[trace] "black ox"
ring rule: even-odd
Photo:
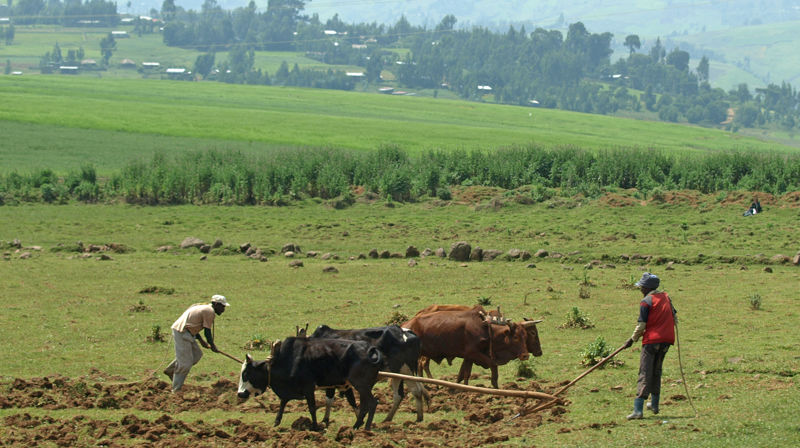
[[[354,428],[359,428],[367,414],[365,429],[370,430],[377,403],[372,391],[383,363],[383,356],[378,349],[365,342],[337,339],[319,339],[290,337],[273,344],[271,357],[264,361],[254,361],[248,353],[242,367],[238,393],[239,398],[246,399],[252,394],[257,395],[264,393],[269,386],[280,399],[280,404],[274,425],[279,425],[287,402],[294,399],[306,399],[312,422],[312,428],[317,429],[315,389],[320,388],[326,389],[351,387],[359,393],[360,404]]]
[[[384,357],[384,368],[390,372],[417,376],[417,369],[420,352],[420,339],[411,330],[403,329],[396,325],[363,329],[341,330],[333,329],[325,325],[321,325],[312,333],[311,338],[333,338],[363,341],[380,350]],[[429,401],[429,396],[421,384],[417,382],[409,382],[409,387],[416,401],[417,422],[423,421],[423,400]],[[391,379],[391,385],[393,392],[393,404],[384,421],[391,421],[403,399],[402,380],[396,379]],[[326,418],[328,416],[333,394],[329,391],[326,406]]]

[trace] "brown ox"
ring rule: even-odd
[[[527,359],[530,353],[539,357],[542,353],[535,324],[539,321],[527,321],[522,323],[490,324],[486,318],[495,314],[494,310],[488,313],[479,305],[472,308],[458,305],[434,305],[419,312],[402,327],[412,329],[421,339],[421,357],[432,359],[438,363],[445,359],[449,362],[458,357],[464,359],[457,381],[468,382],[472,364],[491,369],[491,380],[493,387],[498,388],[497,366],[505,364],[514,359]],[[424,368],[430,378],[430,372],[425,361]]]

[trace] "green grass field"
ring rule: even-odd
[[[395,311],[409,315],[432,303],[473,303],[486,297],[512,317],[544,318],[539,327],[544,355],[534,361],[538,382],[553,384],[572,379],[583,371],[580,352],[600,335],[614,348],[626,340],[635,324],[639,292],[624,287],[647,269],[660,275],[679,312],[683,361],[691,393],[700,415],[696,419],[686,401],[669,400],[659,416],[636,423],[625,422],[635,385],[638,356],[636,349],[618,355],[625,365],[596,371],[569,391],[567,413],[506,441],[503,445],[582,446],[657,444],[664,446],[788,446],[797,441],[798,361],[797,313],[793,307],[799,267],[772,264],[770,274],[756,255],[794,254],[799,248],[798,209],[766,204],[766,213],[744,220],[741,201],[724,206],[708,197],[698,206],[653,204],[614,208],[596,202],[578,207],[508,206],[498,210],[462,205],[434,207],[424,203],[387,208],[380,203],[358,204],[344,211],[310,203],[286,208],[236,207],[32,206],[0,207],[0,241],[19,238],[24,246],[43,246],[25,261],[7,247],[0,287],[9,300],[0,318],[6,343],[0,351],[1,379],[59,374],[77,378],[93,368],[134,381],[162,368],[171,356],[169,345],[144,342],[154,324],[166,329],[189,304],[205,300],[213,293],[226,294],[233,306],[217,320],[216,337],[221,350],[242,357],[244,344],[259,334],[274,339],[292,335],[296,324],[354,327],[383,324]],[[410,268],[405,260],[347,260],[373,248],[402,253],[408,245],[447,248],[460,239],[483,248],[541,250],[566,254],[564,259],[547,258],[521,262],[456,263],[432,257]],[[204,262],[196,250],[155,252],[160,245],[176,245],[187,236],[222,240],[227,247],[249,242],[263,249],[277,249],[291,241],[306,250],[336,253],[341,260],[303,259],[305,268],[290,269],[286,258],[276,254],[263,264],[238,255],[211,255]],[[236,382],[239,368],[226,358],[208,352],[188,377],[188,384],[204,384],[221,377]],[[135,250],[104,261],[49,250],[60,243],[70,245],[79,240],[86,244],[121,243]],[[115,421],[130,413],[153,419],[159,415],[130,409],[88,411],[81,409],[46,410],[0,409],[0,418],[23,411],[69,419],[79,414]],[[231,416],[269,426],[273,414],[216,412],[212,409],[175,414],[178,418],[220,424]],[[671,350],[665,364],[663,397],[684,395],[675,350]],[[621,262],[618,255],[635,253],[691,260],[704,253],[707,262],[677,263],[673,270],[643,261]],[[588,330],[558,328],[575,305],[596,324]],[[440,411],[427,414],[424,425],[444,419],[464,419],[463,413]],[[140,294],[148,285],[175,289],[172,295]],[[514,363],[500,369],[501,385],[514,381]],[[583,270],[587,261],[600,258],[615,268]],[[455,375],[458,366],[434,366],[434,376]],[[757,293],[764,299],[760,310],[751,310],[748,295]],[[306,414],[302,406],[286,415],[283,426]],[[397,425],[413,418],[410,405],[403,405]],[[151,308],[151,312],[133,313],[129,308],[141,302]],[[478,384],[488,384],[486,371],[477,368]],[[502,434],[508,427],[502,420],[489,428]],[[718,256],[743,257],[735,263],[720,263]],[[479,428],[463,423],[453,436]],[[498,403],[511,417],[514,401]],[[339,274],[322,273],[325,265],[336,265]],[[352,418],[348,411],[336,420],[346,425]],[[274,403],[274,395],[267,394],[261,402]],[[439,390],[433,400],[448,400]],[[679,226],[688,223],[685,237]]]
[[[309,89],[145,80],[97,79],[51,76],[31,77],[0,77],[0,121],[6,142],[0,149],[3,171],[34,169],[51,160],[58,164],[48,167],[62,172],[90,161],[102,172],[121,167],[126,161],[140,157],[149,158],[154,151],[169,153],[186,149],[229,148],[262,151],[271,146],[331,147],[372,150],[383,144],[395,144],[411,153],[431,149],[492,149],[508,145],[534,143],[549,146],[572,145],[596,149],[632,146],[679,152],[737,149],[796,152],[796,148],[712,129],[559,111],[426,98],[379,95]]]

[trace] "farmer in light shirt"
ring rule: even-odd
[[[175,358],[163,372],[172,380],[173,392],[180,390],[192,366],[202,358],[202,352],[198,346],[198,342],[205,348],[209,348],[214,352],[219,352],[213,339],[212,329],[216,315],[221,315],[229,304],[223,295],[213,295],[210,304],[195,304],[188,308],[173,324],[172,328],[175,350]],[[206,340],[199,335],[202,329]]]
[[[634,401],[634,410],[632,414],[628,415],[626,419],[643,419],[644,400],[650,395],[651,401],[647,407],[655,414],[659,414],[659,403],[663,360],[669,348],[675,342],[675,310],[667,293],[656,291],[661,282],[658,277],[650,273],[644,273],[639,281],[634,284],[639,287],[643,297],[640,303],[638,320],[637,325],[631,337],[625,342],[625,348],[629,347],[642,336],[642,347],[636,397]]]

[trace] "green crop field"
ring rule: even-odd
[[[634,147],[683,152],[740,149],[766,151],[797,152],[793,147],[712,129],[559,111],[428,98],[390,96],[310,89],[148,80],[98,79],[51,76],[0,77],[0,122],[6,143],[0,149],[3,171],[36,169],[52,159],[55,171],[72,169],[90,161],[102,172],[118,168],[130,159],[149,157],[155,152],[171,153],[191,148],[244,148],[256,152],[270,146],[299,147],[327,147],[372,150],[383,144],[394,144],[411,153],[431,149],[492,149],[515,144],[535,143],[551,147],[573,145],[591,149]]]
[[[170,344],[146,342],[156,324],[168,334],[168,327],[188,305],[224,293],[233,305],[216,321],[216,340],[223,351],[243,358],[247,342],[262,338],[273,340],[294,334],[295,325],[350,327],[382,325],[397,312],[409,316],[433,302],[471,304],[488,299],[509,317],[545,319],[538,327],[544,354],[533,361],[535,385],[516,376],[516,362],[500,368],[500,386],[553,390],[583,371],[581,352],[599,336],[613,349],[627,340],[635,323],[640,293],[629,286],[645,269],[660,275],[679,312],[682,359],[697,418],[686,400],[675,347],[668,353],[664,369],[662,414],[635,423],[625,421],[634,393],[639,352],[636,347],[617,356],[623,365],[599,369],[567,392],[568,403],[555,412],[508,421],[519,409],[520,401],[452,393],[432,387],[433,403],[422,424],[413,423],[412,405],[406,401],[393,424],[379,424],[371,433],[355,432],[353,446],[374,446],[375,441],[408,446],[425,439],[437,444],[488,444],[487,432],[499,437],[499,446],[629,446],[641,444],[667,446],[790,446],[797,442],[796,402],[800,401],[797,314],[793,307],[800,268],[771,259],[778,254],[794,255],[800,247],[797,209],[785,201],[765,199],[765,213],[749,218],[740,217],[748,196],[734,195],[727,198],[695,196],[692,202],[643,203],[617,209],[601,201],[497,206],[409,204],[393,207],[365,202],[340,211],[310,202],[290,207],[138,207],[122,205],[0,206],[0,241],[21,240],[22,251],[5,245],[0,282],[7,308],[0,316],[4,343],[0,353],[0,386],[12,404],[0,410],[0,439],[14,445],[35,436],[18,423],[22,411],[39,424],[41,434],[62,434],[56,428],[70,427],[76,446],[108,441],[180,443],[192,440],[203,427],[212,429],[203,442],[218,445],[242,443],[243,425],[254,424],[267,438],[264,443],[338,446],[337,428],[352,424],[353,414],[338,406],[331,428],[322,435],[288,428],[307,413],[301,401],[290,407],[279,431],[269,430],[277,401],[272,393],[244,404],[236,404],[235,393],[239,365],[209,351],[189,375],[183,402],[153,382],[172,355]],[[551,256],[524,261],[456,262],[431,256],[410,267],[407,259],[350,259],[374,249],[403,253],[407,246],[445,248],[460,240],[488,249],[547,250]],[[166,414],[189,425],[181,434],[147,439],[128,425],[133,414],[141,427],[153,428]],[[110,260],[70,251],[78,240],[86,246],[116,243],[127,247],[126,253],[108,253]],[[176,248],[188,236],[224,242],[204,260],[197,250]],[[269,254],[290,242],[300,245],[303,267],[292,269],[283,254]],[[48,390],[11,379],[68,376],[66,385]],[[575,306],[595,325],[587,330],[561,328]],[[248,242],[268,255],[268,262],[257,262],[237,252],[240,244]],[[390,400],[385,382],[375,388],[382,398],[375,421],[381,421]],[[435,377],[453,379],[459,365],[433,367]],[[473,384],[488,385],[487,371],[475,367]],[[121,433],[91,429],[119,420]],[[304,257],[311,250],[336,255],[329,260]],[[32,398],[23,406],[12,405],[21,391]],[[168,294],[142,293],[152,286]],[[148,394],[163,404],[146,405]],[[324,266],[334,266],[338,273],[323,273]],[[488,410],[501,419],[482,419]],[[250,351],[259,360],[267,353]],[[287,440],[295,434],[306,442]],[[105,390],[118,382],[126,387]],[[758,294],[759,310],[751,304]]]

